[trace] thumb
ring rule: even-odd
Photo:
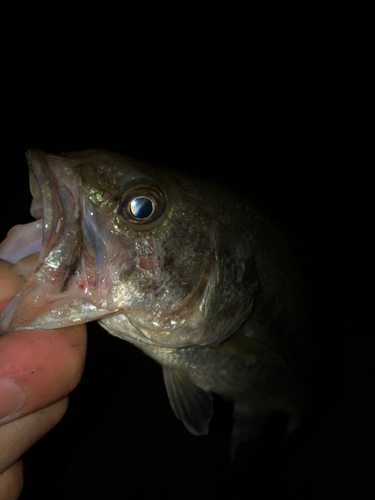
[[[76,325],[76,326],[53,330],[29,330],[9,333],[0,339],[0,474],[18,460],[23,453],[54,426],[62,418],[67,406],[67,396],[77,385],[83,372],[86,353],[86,325]],[[10,302],[11,298],[22,285],[22,280],[11,273],[12,265],[0,260],[0,311]]]

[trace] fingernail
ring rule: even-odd
[[[19,386],[14,381],[7,379],[0,379],[0,420],[10,415],[15,412],[21,408],[25,401],[25,396],[23,392]]]

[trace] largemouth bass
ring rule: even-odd
[[[306,407],[306,393],[302,377],[310,361],[310,345],[303,282],[296,256],[289,241],[277,225],[250,200],[220,185],[182,173],[151,165],[106,150],[97,150],[51,155],[32,149],[27,152],[32,197],[31,214],[36,220],[29,224],[13,227],[0,247],[0,258],[15,264],[13,273],[25,276],[25,285],[0,316],[0,333],[29,329],[51,329],[96,320],[111,334],[130,342],[161,364],[172,410],[192,434],[207,434],[212,412],[212,392],[233,401],[235,420],[233,432],[233,445],[259,433],[259,427],[273,411],[284,411],[290,416],[290,430],[302,420]]]

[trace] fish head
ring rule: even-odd
[[[92,150],[54,155],[31,149],[27,154],[30,176],[30,188],[32,196],[31,213],[36,220],[26,226],[15,226],[0,246],[0,257],[15,264],[14,272],[27,278],[25,285],[0,316],[0,331],[5,332],[27,329],[52,329],[96,320],[111,333],[133,343],[172,347],[197,345],[214,346],[232,334],[251,312],[259,284],[251,241],[240,219],[241,210],[231,210],[229,203],[220,204],[220,193],[206,182],[206,188],[189,176],[153,166],[116,153],[103,150]]]

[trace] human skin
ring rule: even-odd
[[[62,418],[68,406],[68,395],[78,384],[82,375],[85,361],[87,338],[85,324],[54,330],[33,330],[13,332],[0,338],[0,499],[5,500],[16,500],[21,493],[23,485],[23,471],[21,458],[24,452],[51,430]],[[14,276],[11,271],[12,265],[0,259],[0,312],[4,309],[23,284],[23,278]]]

